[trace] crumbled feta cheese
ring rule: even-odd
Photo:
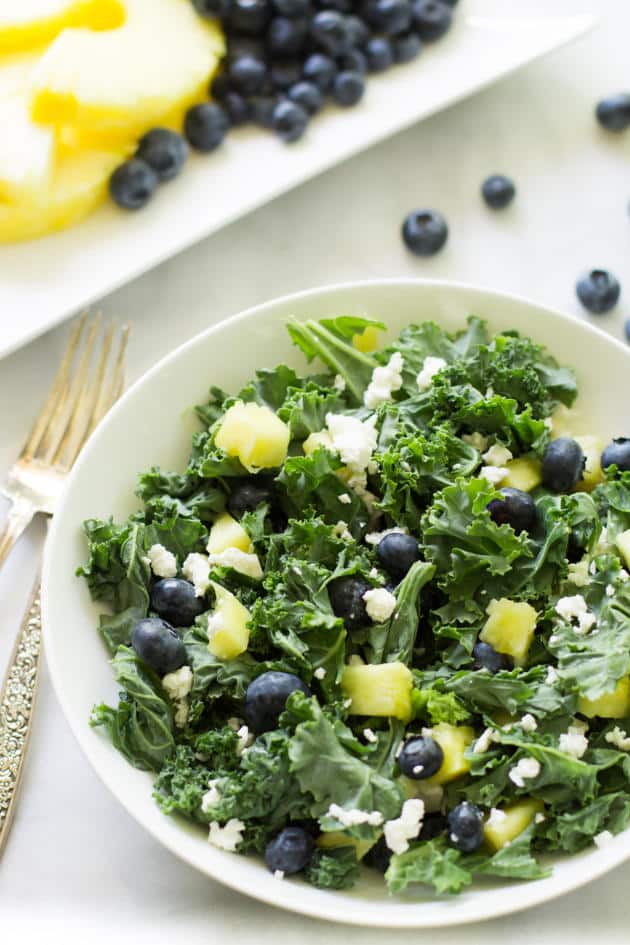
[[[365,485],[367,468],[377,443],[376,422],[376,414],[372,415],[364,421],[350,415],[327,413],[326,418],[327,427],[334,449],[359,483]]]
[[[580,759],[584,754],[588,748],[588,740],[585,734],[588,727],[585,723],[576,720],[569,727],[567,732],[560,735],[559,740],[559,747],[561,751],[572,756],[576,759]]]
[[[596,616],[588,611],[586,601],[582,595],[574,595],[560,598],[555,605],[555,609],[559,616],[570,623],[575,619],[578,627],[573,627],[577,633],[586,634],[593,627],[596,622]]]
[[[494,389],[491,385],[489,386],[488,386],[485,393],[485,398],[489,398],[493,397],[495,393]]]
[[[626,583],[627,582],[630,576],[627,570],[626,570],[622,568],[619,572],[618,579],[624,583]]]
[[[396,597],[389,591],[385,588],[374,588],[367,591],[363,594],[363,599],[366,604],[366,610],[368,615],[374,622],[379,623],[388,620],[391,616],[395,609],[397,601]]]
[[[630,736],[623,730],[619,726],[615,726],[612,730],[605,735],[605,741],[622,751],[630,752]]]
[[[236,748],[236,752],[238,756],[241,756],[246,749],[250,747],[254,740],[254,735],[249,730],[248,725],[242,725],[236,733],[238,738],[238,742]]]
[[[446,366],[446,362],[443,358],[429,356],[424,359],[423,366],[416,379],[417,385],[420,391],[424,391],[430,387],[433,381],[434,376]]]
[[[218,805],[221,800],[222,794],[216,786],[219,779],[211,779],[208,783],[209,790],[202,796],[201,803],[201,809],[203,813],[209,813],[211,809]]]
[[[323,666],[319,666],[314,672],[314,677],[319,680],[323,680],[326,675],[326,670]]]
[[[554,646],[559,643],[560,639],[559,635],[555,634],[551,634],[549,638],[549,645]]]
[[[393,392],[401,389],[403,382],[402,376],[403,360],[401,352],[394,352],[386,366],[379,366],[374,369],[371,380],[364,394],[363,402],[368,409],[376,409],[379,405],[391,400]]]
[[[148,549],[147,554],[151,569],[156,577],[165,578],[170,578],[176,576],[177,572],[177,560],[174,554],[167,549],[161,544],[158,543],[153,545]]]
[[[484,465],[479,472],[479,476],[486,479],[486,481],[492,485],[498,485],[507,476],[508,472],[507,468],[488,465]]]
[[[174,702],[183,699],[188,696],[191,690],[193,682],[193,674],[190,666],[185,665],[174,671],[162,677],[162,685],[168,695]]]
[[[605,830],[594,836],[593,840],[596,847],[600,849],[608,845],[613,839],[613,834],[609,830]]]
[[[590,562],[589,569],[589,574],[593,576],[596,575],[597,571],[597,566],[595,561],[594,560]]]
[[[413,774],[417,776],[417,775],[421,774],[424,769],[424,767],[421,763],[417,765],[413,766],[412,771]]]
[[[486,728],[480,737],[475,742],[472,749],[474,754],[481,754],[490,750],[492,743],[498,740],[498,736],[494,730],[490,728]]]
[[[409,534],[407,527],[392,527],[379,532],[371,532],[365,535],[365,541],[367,544],[376,545],[385,537],[390,534]]]
[[[528,713],[521,718],[520,723],[519,723],[524,732],[530,733],[536,730],[538,726],[535,718],[532,714]]]
[[[176,727],[181,729],[185,727],[188,720],[189,704],[188,699],[184,699],[175,704],[174,721]]]
[[[212,821],[209,826],[209,834],[208,838],[209,842],[220,849],[229,852],[235,852],[238,845],[242,842],[245,825],[241,820],[232,817],[223,827],[217,821]]]
[[[509,772],[509,778],[518,788],[525,788],[525,779],[532,779],[538,776],[541,768],[540,763],[535,758],[529,757],[523,757],[518,762]]]
[[[348,523],[340,519],[336,524],[333,529],[333,533],[335,536],[347,541],[352,541],[353,537],[351,533],[348,528]]]
[[[378,579],[380,576],[378,571],[376,567],[371,568],[371,569],[369,573],[369,577],[373,579]]]
[[[558,681],[559,677],[557,671],[554,666],[548,666],[547,673],[545,681],[547,685],[553,685]]]
[[[342,703],[343,707],[347,709],[351,707],[352,705],[352,698],[346,698]]]
[[[347,493],[342,493],[338,498],[339,502],[342,504],[348,505],[352,503],[352,499],[350,495]]]
[[[377,736],[371,728],[363,728],[363,735],[365,739],[368,743],[374,743],[378,741]]]
[[[484,453],[482,457],[487,464],[493,466],[502,467],[513,458],[513,455],[509,449],[500,444],[496,443]]]
[[[335,819],[345,827],[350,827],[365,824],[372,826],[380,826],[383,822],[383,815],[378,811],[365,811],[358,809],[344,809],[340,805],[334,803],[329,806],[327,816]]]
[[[541,812],[537,812],[534,818],[534,822],[538,825],[546,821],[546,816]]]
[[[552,417],[546,417],[544,420],[544,425],[547,430],[552,431],[553,431],[553,421]]]
[[[209,572],[210,568],[208,556],[198,553],[193,552],[188,555],[183,564],[182,569],[183,576],[194,585],[196,596],[200,597],[205,595],[210,585]]]
[[[345,391],[346,387],[346,382],[344,378],[339,374],[337,374],[334,379],[333,386],[336,391],[341,392]]]
[[[486,826],[492,829],[499,825],[507,818],[507,814],[502,809],[492,807],[490,813],[486,822]]]
[[[242,574],[255,580],[261,580],[263,576],[263,572],[258,558],[256,554],[245,552],[237,548],[228,548],[221,552],[209,555],[208,562],[211,567],[228,567]]]
[[[425,808],[423,800],[419,798],[405,800],[399,817],[386,822],[384,828],[384,833],[386,845],[394,854],[403,854],[409,847],[409,840],[414,839],[418,836],[424,816]]]
[[[488,438],[479,432],[474,432],[471,434],[466,434],[462,435],[462,440],[477,450],[482,453],[488,448]]]
[[[285,871],[279,869],[275,869],[273,873],[273,877],[278,880],[283,880],[285,877]]]
[[[588,558],[584,558],[580,561],[569,565],[568,570],[568,580],[575,585],[579,587],[585,587],[590,583],[589,570],[589,562]]]
[[[615,589],[613,585],[612,584],[608,584],[605,589],[606,596],[611,597],[615,596]]]

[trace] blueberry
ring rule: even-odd
[[[350,43],[353,48],[363,48],[369,40],[371,35],[370,29],[366,22],[361,17],[354,15],[346,16],[346,29],[349,35],[349,39]]]
[[[310,0],[273,0],[273,6],[279,15],[292,18],[303,17],[308,13],[310,8]]]
[[[338,578],[328,585],[329,596],[332,608],[336,616],[342,618],[347,629],[353,630],[370,623],[367,613],[366,606],[363,596],[370,588],[369,584],[361,578],[354,575]]]
[[[230,82],[228,74],[224,71],[217,73],[210,82],[209,92],[210,96],[218,102],[222,102],[226,95],[231,90]]]
[[[296,874],[307,867],[312,857],[314,848],[313,836],[302,828],[297,826],[289,826],[280,831],[266,846],[264,856],[267,867],[273,873],[280,871],[285,874]]]
[[[230,62],[228,69],[228,73],[232,87],[243,95],[253,95],[259,93],[263,86],[267,75],[267,69],[264,62],[249,55],[243,55]]]
[[[545,450],[542,462],[542,483],[553,492],[558,493],[567,492],[575,486],[582,477],[585,463],[585,458],[581,447],[574,439],[567,437],[561,437],[550,442]]]
[[[252,120],[259,126],[269,129],[273,128],[273,114],[279,100],[276,96],[258,96],[251,99],[249,102]]]
[[[446,221],[442,215],[436,211],[427,209],[413,211],[407,216],[403,224],[402,231],[403,239],[407,247],[415,254],[421,256],[431,256],[441,250],[448,238],[448,227]]]
[[[250,108],[245,98],[239,93],[235,91],[228,91],[224,98],[222,104],[228,116],[231,126],[239,126],[247,122],[250,117]]]
[[[452,15],[448,6],[439,0],[413,0],[412,5],[413,22],[418,33],[422,40],[429,42],[438,40],[450,29],[452,21]]]
[[[481,189],[482,195],[484,200],[489,207],[493,209],[502,209],[509,205],[515,197],[516,189],[512,180],[504,175],[495,174],[488,177],[483,181]]]
[[[311,21],[311,32],[314,39],[324,50],[334,56],[338,56],[351,49],[351,32],[348,28],[345,16],[334,10],[324,10],[317,13]]]
[[[245,699],[245,717],[250,728],[257,734],[272,730],[277,727],[279,716],[284,710],[287,699],[293,692],[300,691],[310,698],[311,694],[309,689],[300,678],[293,674],[279,671],[267,671],[255,679],[247,688]]]
[[[386,872],[390,864],[392,852],[387,845],[384,836],[381,836],[377,842],[370,849],[365,856],[363,862],[370,868],[374,869],[383,874]]]
[[[354,0],[320,0],[319,4],[322,8],[334,10],[341,13],[347,14],[351,14],[354,4]]]
[[[613,274],[604,270],[593,270],[580,278],[576,286],[577,296],[584,307],[593,314],[603,314],[611,310],[618,302],[620,295],[620,284]]]
[[[596,111],[596,117],[600,124],[607,130],[615,132],[623,132],[630,124],[630,93],[619,93],[608,97],[602,100],[597,104]]]
[[[406,32],[412,24],[412,9],[408,0],[369,0],[366,9],[366,17],[376,29],[388,35],[394,35]]]
[[[324,93],[328,92],[331,88],[338,69],[333,59],[320,53],[312,53],[305,61],[303,67],[303,77],[308,81],[314,82],[319,88]]]
[[[382,37],[374,37],[367,42],[365,50],[369,72],[376,73],[384,71],[394,64],[394,54],[391,42],[389,39]]]
[[[272,125],[273,129],[280,138],[286,142],[293,142],[301,138],[305,131],[308,123],[309,116],[305,109],[291,101],[284,100],[279,102],[274,109],[272,117]]]
[[[144,207],[150,199],[158,186],[159,180],[157,174],[147,162],[137,158],[133,158],[119,165],[112,174],[109,181],[109,187],[110,195],[117,205],[125,209],[134,210]]]
[[[244,513],[253,511],[264,502],[270,502],[272,497],[272,487],[268,480],[257,477],[252,477],[248,479],[235,480],[230,494],[227,500],[227,509],[234,518],[240,519]]]
[[[190,627],[194,622],[195,618],[206,610],[207,606],[203,597],[196,596],[194,586],[189,582],[180,578],[166,578],[158,581],[152,586],[150,596],[152,609],[171,624],[176,627]]]
[[[133,625],[131,633],[131,644],[138,657],[160,676],[175,671],[185,664],[187,657],[184,644],[173,628],[165,621],[160,618],[146,618],[138,621]]]
[[[416,780],[423,780],[431,777],[438,772],[442,765],[444,760],[443,750],[436,740],[428,736],[412,736],[405,741],[398,756],[398,764],[403,774],[409,778]]]
[[[367,72],[367,57],[360,49],[351,49],[340,57],[338,61],[339,65],[341,71],[349,71],[356,72],[362,75]]]
[[[272,19],[267,32],[267,46],[272,56],[294,56],[301,52],[308,34],[308,22],[304,19],[293,19],[277,16]]]
[[[503,498],[492,500],[487,507],[491,517],[496,524],[501,525],[507,524],[511,526],[515,532],[532,531],[537,521],[537,512],[535,502],[529,494],[521,490],[509,487],[499,489]]]
[[[358,103],[363,96],[365,89],[365,83],[361,74],[353,71],[346,70],[340,72],[335,79],[333,85],[333,96],[337,104],[347,107],[353,106]]]
[[[474,645],[472,653],[473,657],[473,668],[476,670],[486,670],[492,674],[512,668],[509,659],[503,654],[498,653],[491,645],[480,640]]]
[[[300,81],[302,73],[302,67],[300,62],[296,60],[280,60],[272,63],[270,71],[271,79],[274,89],[284,92],[292,86]]]
[[[289,99],[304,109],[308,114],[312,115],[318,112],[322,108],[324,99],[322,94],[318,87],[313,82],[301,81],[290,87],[288,94]]]
[[[447,829],[448,825],[446,816],[438,812],[426,813],[423,819],[418,839],[422,841],[431,840],[445,833]]]
[[[227,16],[231,7],[231,0],[193,0],[193,5],[197,13],[204,18],[219,18]]]
[[[412,61],[420,54],[422,47],[421,39],[416,34],[412,32],[393,37],[392,43],[395,62],[398,64],[403,64]]]
[[[153,128],[140,139],[135,157],[146,162],[156,173],[160,181],[167,181],[177,176],[185,163],[188,153],[188,145],[183,137],[170,129],[160,128]]]
[[[242,57],[247,56],[251,57],[261,62],[266,62],[267,54],[266,42],[263,37],[257,36],[258,37],[235,35],[227,37],[227,61],[230,62]]]
[[[626,472],[630,471],[630,438],[623,437],[613,438],[611,443],[606,446],[601,455],[601,465],[604,470],[613,464],[617,466],[618,470],[622,472]]]
[[[483,842],[483,814],[477,806],[464,800],[451,810],[447,816],[448,838],[451,845],[462,852],[468,853],[477,850]]]
[[[420,560],[420,552],[417,540],[412,536],[397,532],[392,532],[381,539],[377,546],[377,555],[379,562],[387,573],[399,580],[405,576],[414,562]]]
[[[271,5],[269,0],[233,0],[229,17],[229,27],[236,32],[249,35],[259,35],[264,31],[271,16]]]
[[[204,152],[214,151],[222,142],[229,127],[229,120],[225,111],[217,104],[203,103],[192,107],[186,113],[184,124],[184,131],[187,139],[191,146],[197,150]]]

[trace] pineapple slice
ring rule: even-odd
[[[534,798],[524,798],[511,805],[497,809],[505,816],[492,819],[486,822],[484,829],[484,840],[493,852],[497,852],[522,833],[529,825],[537,813],[542,813],[544,806],[543,802]]]
[[[247,553],[251,553],[253,549],[250,537],[240,524],[228,513],[223,513],[215,522],[211,529],[207,545],[207,551],[211,554],[219,554],[230,548],[235,548]]]
[[[234,659],[247,650],[249,639],[249,629],[248,624],[251,617],[249,612],[233,594],[223,587],[215,582],[209,582],[216,595],[215,607],[208,621],[208,650],[219,659],[230,660]]]
[[[226,413],[216,434],[215,443],[229,455],[238,457],[243,466],[251,473],[264,468],[275,468],[280,466],[286,457],[290,438],[289,427],[282,422],[270,408],[253,403],[236,402]]]
[[[3,203],[18,204],[32,202],[50,186],[54,169],[55,149],[54,135],[50,129],[38,126],[31,121],[27,100],[22,96],[16,95],[0,101],[0,207]]]
[[[618,534],[615,540],[615,544],[621,555],[626,566],[630,568],[630,529]]]
[[[413,677],[407,666],[400,662],[392,662],[381,664],[347,665],[344,670],[341,685],[344,696],[351,699],[350,714],[359,715],[397,718],[408,722],[412,717],[411,694],[413,687]]]
[[[0,54],[33,48],[53,40],[55,36],[67,27],[86,27],[92,30],[104,30],[118,28],[126,18],[124,8],[119,0],[18,0],[18,2],[4,4],[0,9]]]
[[[350,846],[354,847],[358,861],[362,859],[376,843],[376,839],[366,840],[355,839],[341,831],[330,831],[320,834],[316,839],[315,844],[318,848],[327,849],[332,849]]]
[[[589,718],[597,717],[614,719],[623,718],[630,715],[630,675],[619,680],[615,688],[612,692],[605,693],[596,699],[592,700],[580,697],[578,701],[578,711]]]
[[[379,343],[379,329],[373,326],[368,326],[361,332],[352,336],[352,345],[359,351],[363,353],[371,353],[377,350]]]
[[[428,730],[431,736],[441,747],[444,755],[444,759],[441,767],[436,774],[423,782],[427,784],[440,785],[454,780],[470,770],[471,762],[465,756],[465,752],[472,743],[475,737],[474,729],[468,726],[457,726],[442,722]]]
[[[529,648],[533,640],[538,615],[534,608],[524,602],[517,602],[504,598],[492,600],[487,609],[488,618],[480,634],[480,639],[494,647],[498,652],[509,655],[518,667],[524,665]]]
[[[511,460],[506,463],[507,474],[500,483],[501,487],[508,487],[518,489],[525,492],[529,492],[542,483],[541,464],[537,458],[523,457],[515,459]]]
[[[199,18],[191,3],[177,0],[124,0],[125,19],[120,28],[97,32],[89,29],[65,29],[52,43],[42,58],[33,76],[33,118],[44,124],[75,126],[84,133],[94,133],[99,142],[109,141],[117,143],[140,135],[178,107],[183,107],[205,97],[209,79],[225,48],[220,27]]]
[[[595,436],[576,436],[575,439],[582,448],[585,458],[585,466],[583,476],[575,487],[575,491],[585,491],[590,492],[599,484],[605,481],[605,477],[601,465],[601,455],[605,445],[604,441],[600,438]]]

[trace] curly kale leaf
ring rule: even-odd
[[[350,532],[356,537],[360,537],[365,531],[369,516],[365,504],[354,489],[348,487],[336,474],[343,464],[339,458],[322,447],[307,456],[292,456],[286,460],[276,480],[288,515],[296,518],[305,515],[321,515],[331,526],[341,521],[347,522]]]
[[[367,647],[368,661],[372,663],[393,662],[401,661],[407,664],[411,662],[420,620],[421,598],[422,588],[430,582],[435,573],[435,567],[425,562],[419,561],[414,563],[396,589],[396,608],[389,621],[370,627],[367,632]]]
[[[303,352],[309,361],[317,357],[328,367],[333,374],[341,376],[345,382],[348,399],[354,406],[363,404],[363,395],[371,380],[373,371],[380,362],[373,356],[360,352],[345,340],[356,333],[371,325],[384,328],[382,324],[366,319],[353,319],[352,324],[346,319],[317,321],[311,319],[304,322],[290,321],[287,326],[291,339]]]
[[[352,887],[359,878],[360,870],[355,848],[351,846],[343,846],[331,849],[316,849],[304,875],[307,882],[319,888],[328,889],[346,889]]]

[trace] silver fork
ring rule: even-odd
[[[125,325],[119,332],[112,322],[103,334],[99,349],[98,341],[102,317],[98,315],[89,323],[85,313],[76,322],[60,366],[47,398],[18,459],[11,469],[2,491],[12,502],[7,522],[0,535],[0,567],[21,534],[37,513],[52,515],[65,478],[90,434],[123,390],[125,358],[129,329]],[[40,586],[38,577],[16,639],[0,694],[0,854],[6,842],[15,810],[32,723],[34,703],[38,684],[41,647]]]

